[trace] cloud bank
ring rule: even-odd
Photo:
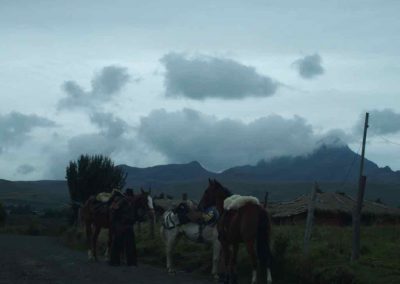
[[[86,108],[93,108],[100,104],[110,101],[114,95],[118,94],[121,90],[130,80],[130,76],[128,73],[127,68],[113,65],[111,66],[102,67],[101,71],[94,75],[93,79],[91,81],[91,91],[85,91],[79,84],[74,81],[65,81],[62,86],[63,90],[67,95],[59,101],[57,106],[59,110],[67,109]]]
[[[0,114],[0,152],[4,151],[4,149],[22,144],[28,140],[30,132],[36,128],[45,127],[53,127],[56,125],[53,121],[43,117],[34,114],[28,115],[17,112],[11,112],[11,113],[3,115]]]
[[[275,94],[280,84],[269,77],[257,73],[254,67],[244,65],[233,60],[203,55],[199,55],[191,58],[179,53],[168,53],[161,59],[161,63],[165,66],[166,71],[164,81],[167,97],[185,97],[196,100],[203,100],[208,98],[233,99],[242,99],[248,97],[268,97]]]
[[[23,164],[18,167],[17,166],[16,173],[22,175],[27,175],[35,171],[37,169],[33,166],[28,164]]]
[[[325,70],[322,66],[322,59],[320,55],[316,53],[317,54],[308,55],[293,62],[293,66],[297,69],[299,76],[300,76],[305,79],[312,79],[316,77],[317,76],[324,74]]]
[[[190,109],[174,112],[168,112],[163,109],[153,111],[147,116],[142,118],[138,133],[140,139],[167,157],[170,162],[186,162],[196,160],[212,170],[221,170],[237,165],[254,164],[261,159],[268,159],[284,155],[302,155],[312,151],[321,137],[314,134],[312,127],[302,118],[298,116],[289,119],[276,115],[272,115],[258,119],[246,124],[238,120],[228,119],[219,119]]]
[[[381,110],[374,109],[369,111],[370,115],[369,122],[369,126],[368,133],[371,135],[381,135],[392,134],[396,133],[400,131],[400,113],[395,112],[393,109],[386,108]],[[365,117],[363,114],[358,122],[357,126],[357,130],[361,132],[364,126]]]

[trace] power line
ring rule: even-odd
[[[391,144],[400,146],[400,143],[392,141],[380,135],[377,136],[381,138],[381,139],[387,143],[390,143]]]

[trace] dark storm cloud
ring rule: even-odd
[[[58,105],[58,109],[62,109],[87,108],[91,108],[97,105],[111,100],[113,96],[120,92],[123,87],[127,84],[130,79],[130,76],[127,71],[127,68],[116,66],[107,66],[97,73],[91,81],[91,91],[85,91],[79,84],[74,81],[65,81],[62,86],[63,89],[67,96],[59,101]]]
[[[392,109],[385,109],[379,110],[375,109],[368,112],[370,113],[369,122],[368,135],[381,135],[392,134],[400,132],[400,113],[396,112]],[[354,128],[354,131],[359,134],[362,133],[364,126],[365,114],[363,114]]]
[[[201,100],[208,98],[235,99],[241,99],[247,97],[268,97],[275,94],[280,84],[269,77],[257,73],[254,67],[247,66],[230,59],[201,55],[190,58],[182,54],[176,53],[168,53],[160,60],[164,65],[166,70],[165,77],[166,96],[173,97],[187,97],[192,99]]]
[[[293,66],[297,69],[300,76],[305,79],[311,79],[315,77],[324,73],[324,69],[321,64],[322,63],[322,59],[320,55],[316,53],[316,54],[306,56],[293,62]]]
[[[126,122],[110,113],[96,112],[90,116],[90,118],[91,122],[99,127],[101,131],[101,133],[109,137],[120,137],[127,130],[128,126]]]
[[[142,118],[138,133],[140,139],[167,157],[172,162],[184,162],[197,160],[210,169],[221,170],[232,166],[255,163],[261,159],[268,159],[284,155],[300,155],[308,153],[313,150],[318,139],[311,126],[302,118],[297,116],[287,119],[277,115],[272,115],[255,120],[247,124],[237,120],[227,119],[218,119],[213,116],[206,115],[190,109],[176,112],[168,112],[162,109],[151,112],[148,116]]]
[[[16,173],[22,175],[26,175],[31,173],[35,171],[37,169],[33,166],[28,164],[22,164],[24,165],[21,165],[16,169]]]
[[[29,133],[34,129],[40,127],[51,127],[56,126],[54,122],[48,119],[34,114],[28,115],[23,114],[18,112],[12,112],[5,115],[0,115],[0,149],[10,147],[24,143],[29,137]]]

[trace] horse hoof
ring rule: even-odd
[[[168,274],[173,276],[176,275],[176,271],[172,269],[168,269]]]
[[[94,256],[91,250],[88,250],[88,261],[93,261],[94,260]]]

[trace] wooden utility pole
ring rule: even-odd
[[[311,193],[308,206],[307,217],[306,227],[304,239],[304,255],[308,256],[309,250],[309,244],[311,236],[312,228],[314,220],[315,202],[318,188],[318,184],[315,182],[313,187]]]
[[[357,203],[354,208],[353,215],[353,230],[352,251],[351,260],[354,261],[358,260],[360,253],[360,232],[361,216],[361,212],[363,204],[364,195],[366,182],[366,176],[363,175],[364,166],[365,148],[367,132],[369,116],[369,114],[367,111],[365,118],[362,147],[360,166],[359,180],[359,184],[357,198]]]

